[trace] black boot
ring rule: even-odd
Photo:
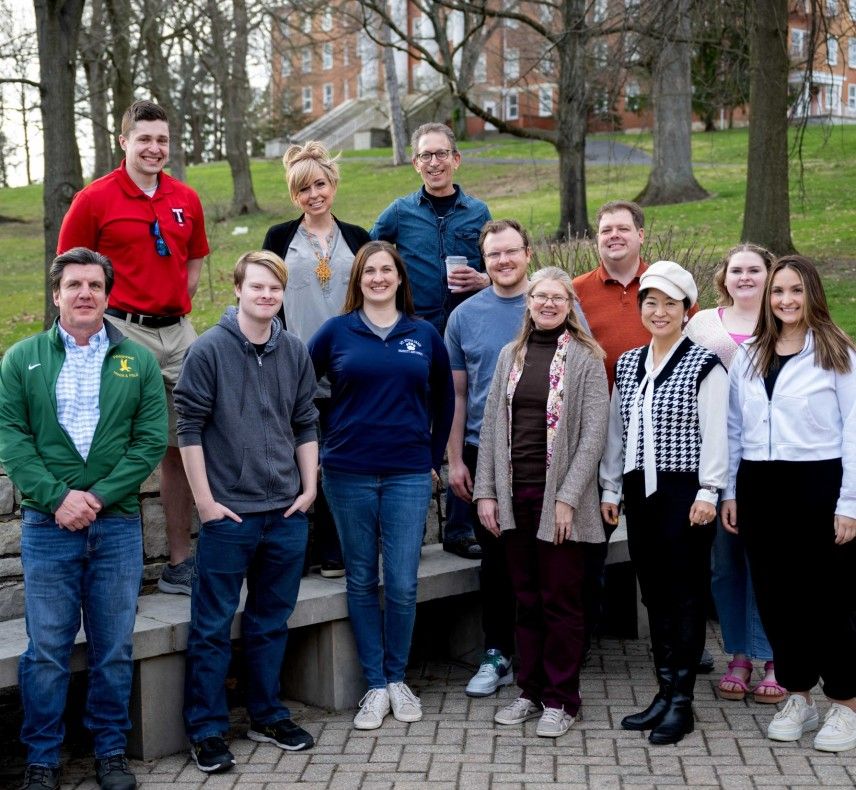
[[[649,741],[653,744],[671,744],[679,742],[686,735],[692,732],[694,728],[694,717],[692,708],[693,692],[696,674],[696,667],[676,669],[674,673],[674,683],[670,703],[660,721],[649,736]]]
[[[657,667],[656,672],[659,684],[659,690],[648,707],[641,712],[629,715],[622,719],[621,724],[622,729],[637,731],[651,729],[659,725],[669,708],[671,703],[673,682],[674,682],[673,672],[670,667]]]

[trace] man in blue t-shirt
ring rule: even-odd
[[[455,390],[455,411],[448,447],[450,488],[459,499],[469,503],[476,535],[482,548],[481,575],[482,625],[485,637],[485,652],[480,668],[465,688],[469,696],[487,696],[500,686],[512,683],[511,659],[514,643],[514,598],[500,542],[483,528],[476,517],[471,497],[478,455],[479,436],[485,404],[500,351],[519,333],[526,306],[527,271],[531,256],[528,234],[515,220],[488,221],[481,232],[479,244],[492,285],[467,300],[452,312],[446,329],[445,340],[450,357]]]

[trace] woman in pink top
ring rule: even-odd
[[[776,682],[772,651],[761,622],[754,595],[743,542],[740,537],[718,528],[713,548],[712,592],[719,618],[726,652],[734,656],[719,683],[719,694],[723,699],[742,700],[749,692],[753,668],[752,659],[763,660],[765,676],[751,691],[757,703],[778,703],[786,697],[786,691]],[[693,341],[718,355],[727,369],[740,344],[753,335],[762,304],[765,282],[774,256],[764,248],[750,243],[744,243],[730,249],[715,276],[715,285],[720,295],[718,307],[698,312],[688,323],[685,332]]]

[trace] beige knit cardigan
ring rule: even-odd
[[[543,507],[537,537],[552,543],[555,530],[555,501],[559,500],[573,507],[572,541],[601,544],[605,539],[600,513],[597,485],[597,469],[606,441],[609,406],[608,385],[603,361],[595,357],[587,347],[571,337],[565,366],[563,406],[554,441],[552,461],[546,476]],[[496,499],[498,503],[498,520],[501,531],[514,529],[510,476],[506,391],[513,360],[511,343],[501,351],[485,407],[481,431],[473,499]]]

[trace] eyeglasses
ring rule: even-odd
[[[172,255],[166,241],[163,237],[159,226],[159,222],[156,218],[150,225],[150,234],[155,238],[155,247],[157,255],[161,257],[166,257]]]
[[[531,295],[532,300],[537,304],[542,305],[547,304],[548,302],[558,306],[562,306],[569,302],[569,298],[565,296],[551,296],[541,293],[536,293]]]
[[[431,162],[432,158],[436,158],[440,162],[445,161],[454,151],[454,149],[441,149],[433,152],[426,151],[415,155],[415,158],[421,162],[426,164]]]
[[[502,251],[492,251],[483,255],[485,259],[492,262],[498,261],[504,255],[509,258],[515,257],[527,248],[521,246],[507,249]]]

